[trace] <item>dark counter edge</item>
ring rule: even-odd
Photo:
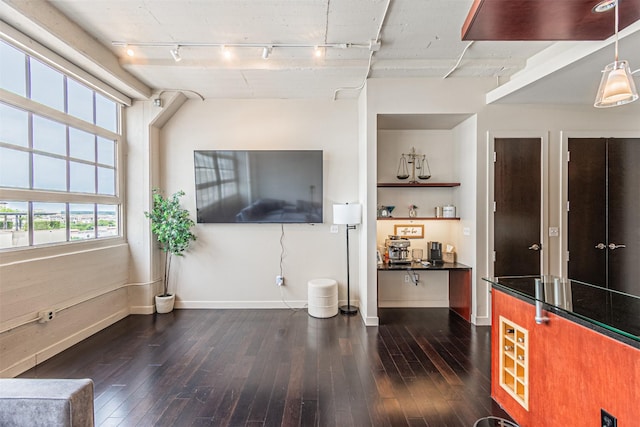
[[[441,263],[443,264],[425,266],[420,263],[413,263],[397,264],[385,263],[377,266],[378,271],[394,271],[417,270],[432,270],[437,271],[460,270],[470,270],[472,267],[459,263]]]
[[[546,303],[543,303],[544,310],[571,321],[582,326],[615,340],[631,346],[640,350],[640,342],[624,335],[599,325],[599,324],[587,320],[575,314],[570,313],[553,306]],[[508,287],[494,282],[490,282],[493,288],[511,296],[535,306],[535,298],[527,296],[512,290]]]

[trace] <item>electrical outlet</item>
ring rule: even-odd
[[[601,426],[604,427],[617,427],[617,418],[612,415],[608,413],[603,409],[601,409]]]
[[[331,225],[330,230],[331,233],[335,233],[334,234],[339,232],[339,230],[338,225]]]
[[[51,309],[47,310],[41,311],[39,313],[39,317],[38,319],[39,323],[45,323],[50,321],[54,319],[55,317],[55,310]]]
[[[276,285],[279,286],[284,286],[284,277],[280,275],[277,275],[275,281]]]
[[[404,277],[404,283],[409,283],[410,281],[410,277],[407,273]]]
[[[559,228],[557,227],[549,227],[548,233],[549,237],[558,237],[559,235]]]

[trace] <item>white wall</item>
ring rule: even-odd
[[[336,279],[339,284],[341,301],[346,299],[345,229],[341,227],[338,234],[330,233],[333,203],[354,202],[358,200],[358,114],[356,100],[325,101],[279,100],[190,100],[161,128],[160,143],[159,185],[168,195],[182,188],[187,193],[182,202],[195,219],[193,151],[204,149],[319,149],[324,151],[324,224],[286,224],[282,227],[277,224],[199,224],[193,229],[198,239],[183,258],[174,259],[173,270],[177,284],[177,307],[195,308],[212,307],[235,307],[244,308],[285,307],[283,301],[292,306],[303,307],[307,300],[307,283],[310,279],[324,277]],[[358,300],[358,250],[353,244],[351,254],[351,298]],[[278,288],[274,281],[280,270],[281,251],[285,288]],[[359,230],[352,230],[349,237],[357,242]],[[283,229],[283,249],[279,246]]]
[[[490,89],[494,83],[492,79],[369,79],[366,87],[367,129],[367,174],[366,191],[369,198],[367,220],[375,224],[377,196],[377,176],[378,154],[376,150],[380,133],[377,129],[377,115],[382,114],[473,114],[485,108],[484,93]],[[377,279],[378,275],[375,257],[377,235],[373,232],[367,234],[366,250],[368,256],[361,261],[365,265],[361,266],[363,286],[367,286],[368,298],[366,303],[369,309],[365,321],[368,325],[378,324],[377,310],[378,300]],[[451,169],[451,177],[457,173],[462,185],[460,189],[455,190],[455,202],[460,204],[462,220],[448,225],[447,234],[455,238],[456,245],[460,247],[463,223],[466,227],[475,221],[473,209],[466,209],[469,204],[468,200],[463,201],[459,199],[461,195],[475,197],[476,178],[467,172]],[[474,150],[466,150],[478,141],[472,122],[467,121],[457,130],[449,132],[452,149],[451,157],[459,161],[460,167],[473,166],[476,160]],[[464,257],[459,257],[459,261],[468,265],[475,269],[474,259],[469,256],[469,249],[457,248],[463,251]],[[465,236],[465,240],[474,241],[475,236]],[[475,228],[470,228],[470,232],[475,232]]]
[[[161,130],[187,99],[182,93],[173,93],[165,99],[163,108],[156,107],[150,102],[136,102],[126,110],[125,119],[127,142],[124,158],[126,165],[126,177],[125,181],[126,195],[125,211],[126,215],[126,235],[130,250],[129,291],[131,314],[152,314],[155,310],[153,297],[162,291],[163,265],[164,254],[157,249],[158,245],[150,229],[149,221],[144,214],[152,209],[152,192],[154,188],[160,187],[159,168]]]
[[[32,367],[109,325],[129,315],[128,292],[126,287],[128,272],[128,248],[120,239],[109,242],[90,242],[4,253],[0,259],[0,328],[0,377],[12,377]],[[54,319],[47,323],[36,323],[39,311],[52,310],[56,312]]]
[[[457,246],[457,258],[458,262],[477,268],[477,254],[475,249],[478,235],[476,222],[477,214],[477,204],[478,184],[479,180],[477,174],[477,116],[474,115],[457,126],[453,130],[453,138],[455,142],[454,167],[461,185],[458,189],[457,204],[458,202],[460,220],[453,232],[457,234],[454,240]],[[478,316],[482,316],[481,310],[483,306],[478,303],[477,288],[478,275],[472,275],[472,299],[471,320],[475,325]]]

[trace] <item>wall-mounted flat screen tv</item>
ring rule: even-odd
[[[323,151],[316,150],[195,150],[194,155],[197,218],[197,223],[323,223]]]

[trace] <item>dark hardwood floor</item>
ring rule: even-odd
[[[380,327],[365,327],[359,317],[310,318],[304,310],[179,310],[163,315],[132,315],[26,372],[21,377],[42,378],[92,378],[95,383],[95,418],[97,426],[367,426],[472,426],[476,419],[489,415],[510,418],[490,399],[490,328],[470,325],[447,309],[380,309]]]

